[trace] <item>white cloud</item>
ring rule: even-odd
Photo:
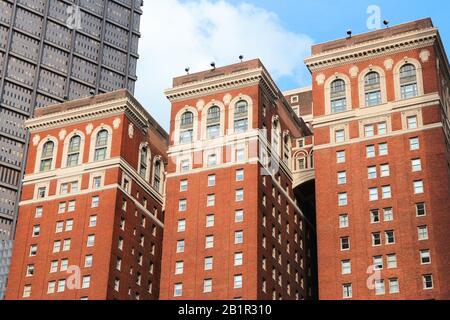
[[[301,83],[307,76],[302,59],[309,53],[312,40],[306,35],[294,33],[284,29],[276,14],[248,3],[233,5],[226,1],[196,0],[185,1],[175,0],[145,0],[141,22],[141,31],[142,37],[139,44],[138,81],[136,85],[136,96],[167,131],[170,119],[170,105],[164,96],[163,90],[171,86],[173,77],[184,74],[185,67],[189,66],[192,72],[208,69],[210,61],[215,61],[218,67],[238,61],[238,55],[243,54],[245,59],[260,58],[275,79],[288,78],[294,83]]]

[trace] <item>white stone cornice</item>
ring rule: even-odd
[[[418,30],[380,39],[364,42],[363,43],[328,51],[306,58],[305,63],[311,71],[319,71],[330,67],[374,58],[374,57],[398,52],[410,49],[423,47],[431,45],[437,40],[438,33],[436,28],[427,28],[429,29]]]
[[[140,128],[145,130],[148,126],[148,120],[144,110],[135,104],[130,99],[124,98],[118,99],[97,104],[87,105],[71,109],[48,114],[26,120],[25,123],[26,127],[32,132],[36,132],[49,129],[49,128],[62,127],[69,125],[99,118],[102,118],[122,113],[126,113],[132,122],[136,124]]]
[[[165,95],[171,102],[203,95],[214,92],[243,87],[262,82],[263,87],[270,90],[268,91],[273,95],[278,97],[278,90],[275,84],[263,67],[242,71],[220,76],[216,76],[211,78],[198,81],[191,82],[165,90]]]

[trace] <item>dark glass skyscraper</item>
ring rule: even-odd
[[[3,296],[9,252],[14,234],[18,201],[26,151],[27,135],[23,125],[24,121],[33,114],[34,109],[68,100],[87,96],[92,93],[101,93],[120,88],[126,88],[133,92],[136,79],[136,69],[142,0],[0,0],[0,242],[0,251],[7,251],[0,254],[0,300]]]

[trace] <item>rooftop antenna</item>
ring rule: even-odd
[[[390,21],[388,20],[384,20],[383,23],[386,27],[387,29],[389,26]]]
[[[190,69],[188,66],[187,68],[186,66],[185,71],[187,74],[188,76],[189,74]]]
[[[352,36],[352,29],[348,29],[347,32],[348,38],[351,38]]]
[[[216,69],[216,65],[215,62],[211,62],[210,65],[214,71]]]
[[[243,55],[239,55],[240,62],[243,62],[244,56]]]

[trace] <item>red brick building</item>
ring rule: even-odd
[[[166,161],[168,136],[138,102],[125,89],[114,92],[51,106],[37,110],[34,118],[27,121],[26,125],[31,135],[26,169],[23,185],[16,239],[6,296],[7,299],[158,299],[163,221],[164,168]]]
[[[368,33],[312,46],[312,56],[305,61],[312,74],[312,125],[314,133],[314,159],[318,252],[319,292],[322,299],[450,299],[450,186],[449,182],[450,140],[450,98],[449,91],[450,75],[448,61],[437,30],[428,18]],[[296,93],[289,92],[290,99]]]
[[[175,78],[171,89],[165,92],[172,104],[170,145],[168,153],[166,213],[160,299],[310,299],[317,296],[315,272],[314,226],[309,216],[302,212],[294,193],[291,154],[299,139],[311,134],[303,121],[297,117],[259,60],[254,60]]]

